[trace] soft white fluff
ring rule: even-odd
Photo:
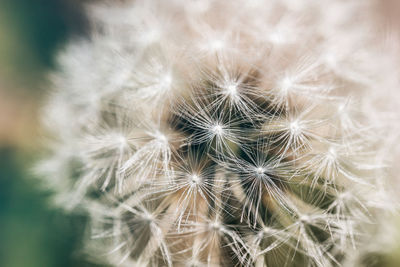
[[[386,187],[389,176],[384,168],[393,155],[388,148],[396,138],[393,128],[397,113],[378,104],[378,99],[387,101],[387,92],[398,92],[397,65],[376,19],[375,2],[359,0],[247,0],[228,1],[220,0],[137,0],[97,2],[88,6],[92,31],[88,39],[72,41],[60,55],[60,70],[52,76],[54,90],[43,113],[46,128],[54,138],[48,146],[51,152],[39,167],[57,191],[56,201],[69,209],[79,207],[90,213],[92,238],[87,245],[112,264],[128,266],[339,266],[354,258],[355,252],[369,237],[377,217],[383,217],[393,205]]]

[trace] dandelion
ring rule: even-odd
[[[384,120],[385,114],[370,98],[389,85],[397,87],[384,65],[399,69],[395,59],[381,52],[381,44],[372,31],[380,23],[373,15],[373,0],[361,1],[288,1],[229,1],[215,0],[181,1],[140,0],[136,1],[96,2],[86,5],[92,26],[90,38],[84,41],[72,41],[61,54],[59,70],[51,75],[54,89],[43,112],[44,128],[53,139],[47,143],[48,155],[38,166],[38,170],[55,190],[57,204],[70,209],[78,208],[89,215],[91,237],[86,240],[88,252],[115,266],[305,266],[314,267],[353,266],[354,256],[373,235],[377,217],[388,216],[388,211],[397,209],[385,183],[390,178],[387,173],[390,138],[383,134],[393,122]]]

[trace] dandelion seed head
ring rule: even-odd
[[[72,40],[59,57],[59,67],[50,77],[54,88],[43,110],[44,128],[52,138],[47,144],[48,154],[38,168],[56,193],[55,202],[69,210],[77,209],[89,214],[89,229],[94,235],[86,240],[95,255],[103,255],[104,261],[113,266],[298,266],[315,267],[356,266],[346,263],[376,235],[377,218],[385,218],[396,202],[386,186],[395,184],[392,175],[399,173],[388,166],[389,159],[395,162],[398,119],[390,109],[398,106],[396,101],[399,84],[391,72],[399,68],[398,59],[382,41],[380,20],[375,17],[375,0],[357,1],[263,0],[241,1],[205,0],[187,1],[128,0],[124,1],[90,1],[87,7],[91,28],[85,41]]]
[[[227,94],[232,98],[233,98],[237,97],[238,91],[238,87],[237,89],[238,85],[235,83],[228,83],[224,86],[224,90],[225,89]]]
[[[310,217],[307,215],[302,215],[299,217],[299,221],[304,224],[308,224],[310,221]]]
[[[209,223],[209,226],[210,230],[214,231],[218,231],[216,232],[223,230],[223,226],[220,222],[216,220],[217,221],[213,221]]]
[[[208,44],[209,50],[212,51],[219,51],[223,49],[225,45],[225,42],[223,40],[219,39],[214,39],[216,40],[211,40]]]
[[[336,148],[331,146],[330,148],[329,146],[328,153],[328,157],[333,160],[336,160],[338,155],[337,156],[337,152]]]
[[[154,217],[151,213],[145,212],[142,217],[142,218],[150,223],[152,223],[154,221]]]
[[[260,175],[263,174],[264,174],[265,170],[263,167],[257,167],[256,169],[256,173]]]
[[[218,123],[217,123],[212,127],[211,131],[216,135],[221,136],[224,134],[224,130],[223,126],[222,126]]]
[[[160,144],[167,145],[168,143],[168,137],[164,134],[158,131],[154,132],[156,133],[150,134],[150,135],[154,137],[154,139],[158,141]]]
[[[290,132],[293,136],[297,136],[301,135],[302,131],[302,126],[299,122],[298,120],[294,120],[289,123],[289,128]]]
[[[171,74],[167,74],[161,78],[160,81],[161,86],[165,88],[170,88],[173,81],[172,75]]]
[[[287,92],[293,88],[294,83],[293,79],[289,77],[286,77],[282,79],[279,84],[281,89],[283,92]]]
[[[194,185],[200,184],[201,180],[200,176],[197,174],[193,174],[189,175],[189,181],[194,184],[196,184]]]
[[[349,192],[341,192],[337,195],[337,199],[341,200],[339,201],[344,201],[348,198],[350,197],[349,194]]]
[[[271,228],[267,226],[263,226],[262,231],[260,231],[261,236],[262,235],[267,234],[271,234],[269,233],[273,232],[273,228],[272,230]]]
[[[117,142],[123,147],[126,147],[128,143],[128,141],[126,137],[124,135],[118,134],[116,137]]]

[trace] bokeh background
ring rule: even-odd
[[[85,38],[88,26],[82,7],[82,0],[0,0],[0,267],[28,267],[97,266],[85,260],[85,255],[80,252],[82,247],[82,236],[85,228],[86,218],[82,215],[68,215],[51,205],[50,198],[51,192],[44,190],[38,178],[33,175],[34,162],[40,155],[40,140],[38,114],[40,106],[48,91],[47,76],[48,72],[56,69],[55,52],[65,44],[68,39],[76,37]],[[387,267],[400,267],[400,254],[399,249],[390,254],[375,256],[366,260],[366,266]],[[394,21],[400,17],[399,6],[400,0],[383,0],[383,9]]]
[[[40,155],[40,141],[38,115],[40,105],[47,93],[47,73],[56,68],[54,53],[63,46],[69,38],[80,37],[84,38],[87,26],[82,7],[82,1],[60,0],[0,0],[0,267],[39,267],[96,266],[85,260],[85,256],[80,252],[82,247],[82,237],[86,220],[84,216],[68,215],[52,206],[49,197],[51,193],[43,189],[39,179],[33,175],[33,164]]]

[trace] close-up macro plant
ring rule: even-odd
[[[86,2],[83,9],[87,17],[87,35],[74,36],[58,49],[56,66],[47,74],[47,90],[39,112],[41,152],[32,169],[44,188],[51,191],[51,204],[69,214],[79,214],[87,217],[87,224],[83,227],[81,255],[90,262],[115,266],[233,266],[276,267],[385,266],[381,258],[396,249],[398,198],[399,123],[400,80],[399,33],[395,17],[376,0],[172,0],[168,1],[154,0],[99,1]]]

